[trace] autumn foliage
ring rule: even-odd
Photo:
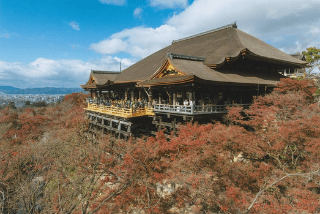
[[[210,213],[320,213],[320,106],[315,101],[314,93],[316,89],[313,83],[305,80],[301,81],[286,79],[281,81],[276,89],[268,95],[256,97],[248,110],[237,107],[230,108],[223,122],[214,121],[206,125],[187,124],[180,129],[178,135],[169,139],[160,131],[156,137],[133,138],[127,141],[114,139],[111,135],[103,136],[89,134],[83,108],[85,95],[79,94],[68,95],[63,103],[54,106],[21,110],[6,109],[1,111],[0,130],[1,136],[0,155],[0,197],[4,196],[6,200],[0,200],[0,208],[4,212],[12,212],[23,208],[18,204],[24,204],[27,211],[33,213]]]

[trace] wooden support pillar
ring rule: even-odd
[[[118,139],[120,139],[121,135],[121,121],[119,121],[118,128]]]
[[[189,101],[192,100],[193,100],[193,91],[191,89],[189,92]]]
[[[186,93],[185,89],[183,89],[182,93],[182,97],[183,103],[185,101],[186,97]]]
[[[204,105],[205,103],[205,95],[203,91],[201,93],[201,99],[203,103]]]
[[[161,118],[160,116],[158,127],[158,132],[161,131],[161,130],[162,116]]]
[[[120,88],[118,91],[118,99],[121,100],[124,98],[123,93],[123,92]]]
[[[267,87],[266,85],[265,88],[265,94],[266,96]]]
[[[159,89],[159,102],[157,103],[162,104],[162,93]]]
[[[125,101],[129,100],[128,99],[128,89],[126,89],[125,92]]]
[[[141,89],[139,89],[139,95],[138,93],[139,99],[138,97],[139,101],[142,101],[142,96]]]
[[[172,101],[173,99],[173,105],[176,105],[177,101],[177,92],[175,91],[172,93],[173,95]]]
[[[131,94],[131,102],[135,101],[134,100],[134,89],[132,89]]]
[[[117,99],[120,100],[121,98],[121,93],[120,89],[117,89]]]
[[[172,126],[173,134],[175,137],[176,133],[176,118],[174,118],[173,122],[172,120]]]
[[[96,115],[95,122],[95,131],[99,130],[98,129],[98,124],[97,126],[98,122],[98,118],[96,114],[95,117]]]
[[[148,95],[149,93],[148,98],[148,100],[151,104],[153,101],[152,90],[150,87],[148,91],[149,91]]]
[[[112,119],[110,119],[110,125],[109,123],[110,130],[111,135],[112,133]]]
[[[169,104],[172,105],[173,105],[173,93],[172,89],[170,89],[169,100]]]
[[[102,132],[102,136],[104,133],[104,118],[102,117],[101,121],[101,125],[102,131],[101,129]]]
[[[219,104],[220,99],[219,92],[215,92],[217,93],[214,93],[214,98],[215,104]]]
[[[131,124],[129,124],[127,130],[127,131],[129,134],[130,136],[131,130]]]
[[[92,99],[93,95],[93,91],[94,90],[90,89],[90,96]]]
[[[97,90],[94,90],[95,99],[96,98],[98,98],[98,95]]]

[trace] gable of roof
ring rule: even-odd
[[[176,75],[174,74],[181,75],[187,75],[183,72],[178,70],[171,62],[172,58],[173,60],[171,53],[168,53],[168,57],[167,57],[162,65],[149,79],[153,79],[162,77],[170,75]]]
[[[109,71],[104,71],[92,70],[91,73],[92,76],[98,86],[100,85],[104,85],[109,82],[113,82],[120,73],[121,72]]]
[[[111,71],[107,71],[91,70],[91,71],[88,82],[84,85],[80,85],[82,88],[87,89],[97,88],[97,87],[105,85],[112,84],[116,78],[120,73],[120,72]]]
[[[237,29],[235,25],[230,25],[219,29],[207,32],[175,41],[170,45],[152,54],[136,63],[124,70],[122,72],[115,80],[116,83],[131,82],[140,82],[149,79],[161,66],[167,55],[167,52],[172,52],[179,55],[197,56],[206,60],[200,63],[214,68],[223,65],[227,59],[235,59],[242,54],[245,54],[270,60],[275,62],[288,64],[294,67],[304,67],[307,63],[305,62],[290,56],[258,39]]]

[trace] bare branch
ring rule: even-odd
[[[300,173],[288,174],[278,179],[272,183],[267,186],[263,188],[259,191],[254,199],[248,208],[247,207],[246,213],[250,213],[249,212],[252,208],[258,198],[263,192],[277,183],[288,177],[292,177],[297,176],[306,177],[312,175],[316,175],[320,173],[320,169],[312,172],[306,173]]]

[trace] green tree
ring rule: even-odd
[[[8,105],[8,107],[12,109],[16,109],[15,103],[11,101],[10,101]]]
[[[314,69],[318,67],[320,70],[320,49],[318,49],[314,47],[309,47],[311,48],[307,48],[307,51],[303,51],[303,53],[306,57],[306,60],[311,66],[312,67],[306,68],[306,75],[307,77],[311,75],[313,73]]]

